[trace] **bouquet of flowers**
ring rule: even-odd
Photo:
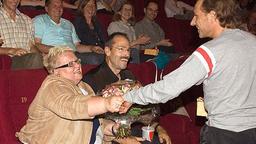
[[[112,113],[106,113],[105,118],[108,119],[112,120],[118,123],[120,123],[120,126],[117,131],[116,136],[118,138],[122,138],[127,137],[131,135],[131,127],[130,129],[131,124],[137,121],[139,121],[145,124],[150,124],[153,119],[154,118],[158,115],[159,111],[158,111],[153,107],[143,107],[139,105],[135,105],[130,108],[126,114]],[[138,81],[126,80],[122,80],[107,86],[106,87],[102,92],[103,97],[107,97],[112,95],[116,95],[123,94],[134,89],[138,89],[141,85]]]

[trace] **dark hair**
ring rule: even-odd
[[[45,7],[48,7],[50,4],[52,0],[45,0]],[[62,2],[64,1],[62,0],[61,0]]]
[[[83,15],[83,10],[86,5],[87,5],[90,0],[79,0],[78,10],[78,14],[81,15]],[[95,2],[95,0],[94,1],[96,7],[96,0]],[[96,13],[97,6],[95,10]]]
[[[134,9],[134,7],[132,3],[130,1],[126,1],[119,9],[118,12],[117,12],[113,15],[113,19],[111,20],[116,21],[120,21],[121,19],[121,15],[119,13],[123,8],[124,5],[131,5],[132,7],[132,16],[128,21],[128,23],[132,24],[130,25],[135,25],[135,17],[134,12],[135,14]]]
[[[146,0],[144,7],[145,8],[147,8],[150,3],[155,3],[156,5],[160,5],[159,4],[157,0]]]
[[[222,27],[231,28],[237,28],[241,23],[241,17],[239,13],[239,6],[237,0],[202,0],[202,10],[208,13],[213,10],[216,14],[216,18],[217,17]]]
[[[120,36],[126,38],[129,42],[129,40],[128,36],[124,33],[118,32],[114,32],[116,33],[112,33],[108,38],[107,43],[106,41],[105,46],[110,47],[112,46],[114,42],[113,43],[114,38]]]
[[[51,0],[45,0],[45,7],[49,6]]]

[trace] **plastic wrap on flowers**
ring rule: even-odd
[[[137,121],[139,121],[145,124],[150,124],[152,120],[155,116],[154,111],[155,113],[155,108],[142,106],[138,105],[133,105],[126,114],[112,113],[106,113],[104,118],[112,120],[118,123],[120,123],[120,126],[118,130],[117,129],[116,137],[119,138],[123,138],[127,137],[131,135],[131,127],[130,129],[131,124]],[[141,85],[138,81],[126,80],[122,80],[107,86],[106,87],[102,92],[103,97],[107,97],[113,95],[117,95],[125,93],[134,89],[137,89],[142,86]]]

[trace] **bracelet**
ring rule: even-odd
[[[116,134],[114,130],[114,124],[111,129],[112,131],[113,136],[116,136]]]

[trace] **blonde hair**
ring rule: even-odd
[[[53,73],[53,71],[57,64],[58,57],[64,53],[68,51],[73,51],[72,49],[66,46],[57,46],[49,49],[49,53],[48,54],[44,56],[43,61],[44,66],[47,70],[49,73]]]

